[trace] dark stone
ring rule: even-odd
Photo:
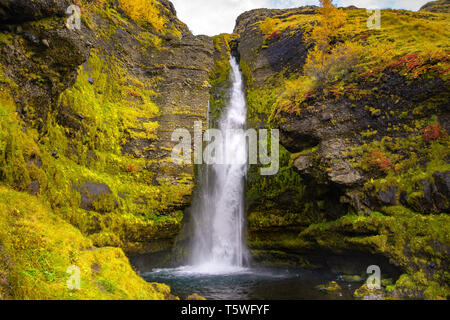
[[[40,19],[55,15],[64,16],[67,8],[73,3],[69,0],[33,0],[35,1],[27,0],[0,0],[0,21],[5,22],[10,22],[14,23]]]
[[[323,121],[330,121],[331,119],[331,114],[327,112],[326,112],[322,114],[321,113],[320,120]]]
[[[432,188],[430,182],[431,181],[426,180],[422,180],[421,182],[423,186],[423,191],[425,200],[430,204],[434,203],[433,202],[432,195]]]
[[[39,38],[35,35],[29,32],[24,32],[23,35],[24,38],[35,45],[39,45],[40,43]]]
[[[450,171],[446,171],[448,172],[434,172],[433,176],[437,190],[438,192],[447,198],[450,198]]]
[[[84,120],[85,118],[83,115],[79,114],[77,115],[80,120]]]
[[[448,198],[445,197],[441,194],[437,192],[433,193],[433,201],[436,208],[440,211],[445,211],[449,210],[449,203]]]
[[[100,198],[105,195],[110,195],[113,193],[107,184],[87,182],[80,188],[76,188],[80,193],[81,198],[81,202],[80,206],[82,209],[94,211],[95,209],[93,204],[95,200]]]
[[[88,77],[88,81],[92,86],[94,83],[94,81],[92,77],[90,76]]]
[[[55,149],[52,153],[52,156],[55,158],[59,158],[58,153],[57,149],[56,151]]]
[[[404,206],[408,206],[408,196],[406,191],[402,191],[400,194],[400,203]]]
[[[392,205],[396,205],[397,203],[396,196],[398,189],[396,186],[391,186],[385,191],[379,191],[380,200],[385,204]]]

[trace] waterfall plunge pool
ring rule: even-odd
[[[353,299],[353,292],[362,285],[363,281],[353,282],[344,280],[341,275],[324,269],[285,268],[269,268],[257,267],[253,268],[231,267],[219,268],[205,264],[198,266],[186,266],[175,268],[167,268],[155,269],[142,275],[147,282],[158,282],[168,284],[171,288],[173,294],[183,299],[194,293],[211,300],[318,300],[339,299],[346,300]],[[343,289],[333,293],[322,291],[317,287],[330,281],[336,281]]]

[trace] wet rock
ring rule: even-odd
[[[207,300],[207,299],[195,293],[187,297],[187,300]]]
[[[333,293],[342,290],[342,289],[336,281],[331,281],[325,285],[320,285],[319,284],[318,289],[324,291],[331,293]]]
[[[369,289],[367,285],[367,283],[361,286],[361,287],[354,291],[354,297],[357,298],[364,300],[383,300],[385,296],[385,293],[383,289]]]
[[[35,35],[32,33],[28,32],[24,32],[23,35],[24,38],[30,42],[35,45],[39,45],[40,43],[39,38]]]
[[[326,112],[322,114],[321,113],[320,120],[325,122],[327,121],[330,121],[331,119],[331,114],[327,112]]]
[[[399,199],[401,204],[404,206],[408,206],[408,196],[406,191],[402,191],[400,194],[400,199]]]

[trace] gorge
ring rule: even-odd
[[[177,17],[174,6],[168,0],[0,0],[0,299],[178,299],[197,293],[213,299],[350,299],[359,298],[400,299],[447,299],[449,295],[450,194],[448,1],[434,1],[415,11],[383,9],[381,29],[366,29],[367,10],[354,7],[329,9],[335,19],[326,19],[328,13],[312,5],[293,9],[258,9],[240,14],[233,34],[195,37]],[[201,121],[204,127],[272,129],[280,130],[280,171],[274,176],[260,176],[259,165],[178,165],[172,162],[172,132],[180,127],[193,131],[193,123]],[[370,291],[364,283],[369,265],[381,267],[382,289]],[[81,30],[68,30],[66,8],[74,3],[81,8]],[[66,289],[67,268],[74,265],[81,269],[81,290]],[[246,152],[231,142],[225,145],[228,156],[238,157]],[[323,34],[327,21],[334,24],[333,32]],[[231,273],[235,273],[225,281],[222,275]]]

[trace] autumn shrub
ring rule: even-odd
[[[441,126],[437,123],[432,123],[423,129],[423,138],[427,141],[433,141],[437,140],[441,137],[446,136],[446,133],[444,129],[440,127]]]
[[[323,52],[317,45],[309,54],[304,69],[305,74],[316,79],[319,86],[323,86],[334,81],[345,79],[354,71],[356,71],[363,51],[362,47],[356,43],[348,42],[340,44],[334,48],[329,52]]]
[[[129,164],[126,166],[126,170],[131,173],[135,173],[139,172],[139,168],[135,165],[133,164]]]
[[[276,25],[276,21],[272,18],[266,18],[265,20],[261,22],[259,26],[260,26],[261,32],[266,35],[269,35],[274,32],[273,31]]]
[[[137,98],[140,98],[141,97],[140,94],[132,90],[130,90],[127,92],[128,96],[129,96]]]
[[[346,22],[346,15],[341,9],[337,9],[330,0],[321,0],[321,7],[318,9],[319,17],[317,22],[306,36],[306,41],[310,43],[314,44],[313,48],[309,51],[304,68],[305,75],[316,79],[318,87],[324,87],[327,83],[344,78],[352,71],[352,68],[358,64],[363,49],[360,45],[350,41],[333,45],[332,44],[337,37],[339,30]]]
[[[392,162],[389,160],[386,154],[378,150],[373,150],[366,154],[366,155],[363,160],[363,163],[366,164],[365,169],[372,169],[386,173],[390,170],[393,166]]]
[[[157,32],[161,32],[163,30],[165,22],[163,17],[161,16],[155,0],[118,0],[119,8],[125,12],[129,17],[138,23],[142,25],[150,24]]]
[[[283,111],[289,113],[299,112],[300,111],[299,107],[302,102],[312,95],[316,85],[314,80],[310,78],[306,77],[301,77],[297,79],[289,79],[284,81],[284,90],[282,94],[277,98],[276,104],[278,108],[278,112]]]
[[[281,31],[277,30],[275,31],[271,34],[269,36],[265,37],[265,41],[277,40],[278,39],[281,37]]]

